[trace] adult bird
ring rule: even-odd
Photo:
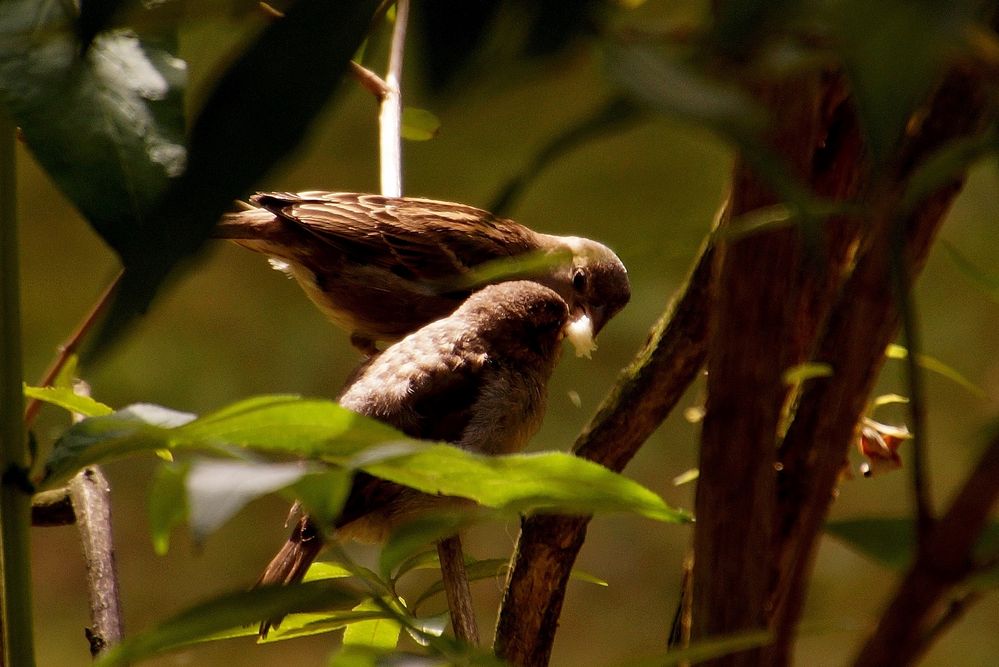
[[[292,275],[329,319],[350,333],[353,345],[369,355],[376,352],[375,341],[393,342],[426,324],[447,315],[484,282],[527,278],[550,287],[569,305],[577,353],[589,356],[594,336],[630,300],[628,273],[615,253],[602,244],[585,238],[538,233],[513,221],[470,206],[426,199],[351,193],[313,191],[297,193],[269,192],[251,196],[252,207],[223,216],[215,235],[271,257],[274,265]],[[487,275],[491,267],[501,275]]]
[[[392,425],[413,438],[448,442],[464,449],[492,456],[520,451],[540,425],[544,413],[547,383],[559,358],[569,314],[567,303],[553,290],[532,281],[509,281],[486,287],[472,294],[453,314],[421,328],[365,362],[338,400],[342,406]],[[394,528],[420,514],[457,501],[430,495],[362,473],[355,476],[352,489],[333,531],[336,538],[375,542],[384,540]],[[300,581],[324,544],[324,531],[307,516],[300,520],[286,543],[267,567],[257,584],[286,584]],[[261,636],[279,619],[271,619],[261,624]]]

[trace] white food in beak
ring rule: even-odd
[[[584,314],[568,324],[566,328],[566,334],[568,339],[575,349],[577,357],[582,357],[591,358],[591,353],[598,348],[594,340],[592,321],[588,315]]]

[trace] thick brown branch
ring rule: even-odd
[[[816,545],[848,447],[883,360],[883,351],[897,331],[899,320],[890,273],[890,250],[895,224],[902,224],[909,285],[922,268],[936,233],[962,182],[957,180],[939,189],[908,218],[900,223],[898,209],[905,183],[915,167],[931,153],[952,139],[968,135],[982,126],[987,103],[976,78],[958,70],[950,75],[934,97],[919,131],[912,134],[902,151],[894,176],[871,188],[867,199],[871,213],[866,225],[871,233],[832,313],[814,359],[832,364],[834,375],[808,382],[780,452],[783,469],[779,480],[773,617],[777,641],[770,655],[771,664],[785,664],[789,658],[794,626],[800,617]]]
[[[993,440],[946,513],[934,526],[873,634],[854,663],[859,667],[909,665],[940,633],[932,631],[940,620],[946,619],[948,612],[939,613],[939,606],[945,594],[974,571],[972,552],[999,498],[999,436]]]
[[[703,364],[713,251],[712,246],[705,245],[683,291],[653,328],[647,343],[625,371],[617,384],[580,435],[574,447],[575,454],[620,471],[674,407]],[[494,640],[494,649],[499,657],[515,665],[544,665],[548,662],[570,571],[583,543],[589,518],[539,515],[524,519],[508,577]]]

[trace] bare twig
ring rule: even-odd
[[[104,290],[70,336],[58,347],[58,354],[36,385],[43,387],[50,386],[73,354],[78,350],[84,338],[93,327],[104,311],[121,281],[124,272],[122,270]],[[38,414],[42,404],[38,399],[32,399],[27,406],[24,419],[26,427],[30,428]]]
[[[409,11],[409,0],[399,0],[396,4],[396,13],[391,42],[388,70],[384,81],[386,88],[382,101],[379,123],[380,131],[381,171],[381,193],[386,196],[402,197],[401,136],[401,117],[402,113],[401,80]]]
[[[456,638],[474,645],[478,645],[479,637],[464,560],[460,535],[455,535],[441,540],[437,544],[437,548],[447,601],[451,616],[451,622]]]
[[[927,423],[922,370],[917,360],[922,351],[918,322],[909,279],[910,273],[905,252],[904,220],[896,219],[891,222],[894,232],[891,244],[891,267],[903,335],[908,352],[905,359],[905,365],[908,394],[908,410],[912,435],[910,444],[911,458],[911,479],[917,519],[917,544],[921,550],[934,521],[932,498],[926,460]]]
[[[69,491],[83,550],[87,570],[92,625],[87,632],[91,654],[96,657],[122,640],[122,615],[116,568],[111,521],[110,488],[99,467],[93,466],[80,471],[70,482]]]

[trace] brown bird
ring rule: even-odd
[[[424,325],[449,314],[479,285],[473,269],[484,269],[490,261],[541,256],[542,262],[501,279],[532,279],[551,288],[569,305],[578,352],[588,357],[594,335],[630,300],[630,287],[626,269],[612,250],[590,239],[537,233],[518,223],[466,205],[415,198],[395,198],[369,194],[312,191],[299,193],[258,193],[250,198],[257,207],[223,216],[215,235],[271,257],[274,265],[292,275],[331,321],[350,332],[353,344],[367,354],[375,353],[374,341],[395,341]]]
[[[488,286],[472,294],[452,315],[430,324],[394,344],[364,364],[338,400],[344,407],[390,424],[413,438],[449,442],[464,449],[491,455],[519,452],[539,427],[544,413],[547,383],[558,360],[569,314],[567,305],[556,292],[533,281],[511,281]],[[393,528],[428,510],[459,501],[426,494],[361,473],[355,476],[353,486],[334,531],[337,538],[374,542],[384,540]],[[260,577],[258,585],[299,582],[323,546],[323,531],[307,515],[298,522],[291,536]],[[272,619],[260,624],[262,637],[279,619]]]

